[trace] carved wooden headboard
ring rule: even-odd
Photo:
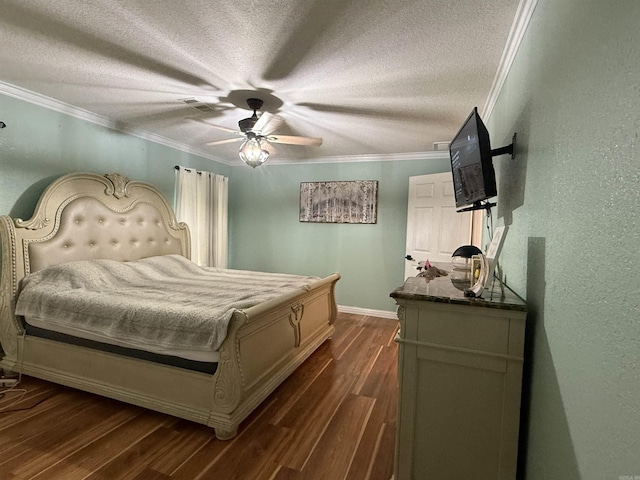
[[[28,274],[55,264],[84,259],[107,259],[127,261],[159,255],[178,254],[190,258],[190,243],[188,227],[183,223],[178,223],[172,208],[158,189],[147,183],[132,181],[117,173],[102,175],[87,173],[76,173],[63,176],[55,181],[44,191],[37,204],[32,218],[26,221],[0,215],[0,235],[2,254],[2,276],[0,288],[0,322],[6,327],[6,320],[13,315],[15,297],[20,280]]]

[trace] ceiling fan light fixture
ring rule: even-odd
[[[201,122],[213,127],[245,138],[239,150],[239,157],[246,164],[254,168],[263,164],[269,158],[273,143],[306,146],[320,146],[323,138],[291,135],[276,135],[272,134],[284,120],[267,112],[263,112],[258,118],[257,111],[262,107],[263,101],[256,98],[247,98],[247,104],[253,112],[252,116],[238,121],[239,130],[234,130],[222,125],[216,125],[200,120]],[[205,145],[220,145],[243,140],[237,137],[209,142]]]
[[[249,136],[242,144],[239,151],[239,157],[244,163],[254,168],[263,164],[269,157],[269,152],[262,143],[265,140],[256,136]]]

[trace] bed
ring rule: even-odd
[[[332,334],[337,311],[334,292],[339,273],[324,278],[302,277],[303,286],[291,285],[282,293],[266,295],[259,303],[234,303],[230,306],[224,335],[220,335],[214,350],[203,349],[193,358],[174,350],[147,351],[134,340],[120,344],[66,330],[49,330],[47,322],[37,323],[47,314],[38,311],[39,300],[21,299],[32,279],[54,270],[87,265],[120,269],[131,266],[174,263],[184,269],[198,268],[189,261],[189,231],[185,224],[177,222],[173,211],[158,189],[146,183],[133,181],[119,174],[75,173],[58,178],[43,192],[29,221],[0,215],[0,236],[2,252],[2,276],[0,286],[0,342],[3,356],[0,365],[5,368],[208,425],[220,440],[235,437],[239,425],[255,408]],[[237,284],[243,284],[260,273],[229,271],[235,275],[244,275]],[[104,307],[121,303],[116,297],[102,301]],[[99,285],[105,274],[86,274]],[[66,310],[75,313],[87,311],[75,306]],[[74,324],[62,315],[59,323]],[[268,276],[264,283],[270,285],[277,281]],[[92,326],[78,330],[92,331]]]

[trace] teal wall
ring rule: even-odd
[[[230,183],[231,226],[230,243],[231,267],[236,268],[323,276],[337,271],[342,275],[336,291],[338,305],[395,312],[395,304],[389,297],[389,293],[404,282],[406,221],[409,176],[443,172],[450,168],[448,159],[388,162],[291,165],[265,165],[258,168],[234,167]],[[320,224],[299,222],[299,203],[300,181],[378,180],[378,215],[376,224]]]
[[[6,123],[7,127],[0,130],[0,213],[23,218],[29,217],[42,190],[58,176],[79,171],[103,174],[117,172],[136,180],[146,181],[155,185],[172,201],[174,186],[174,165],[181,165],[214,172],[229,176],[231,170],[229,166],[113,130],[6,95],[0,95],[0,120]]]
[[[640,2],[634,0],[607,2],[599,0],[540,0],[488,124],[494,147],[509,143],[514,130],[517,134],[517,158],[495,157],[499,181],[498,222],[510,226],[501,257],[507,282],[528,301],[530,309],[525,387],[522,465],[526,480],[615,480],[640,477],[640,267],[636,250],[640,244],[640,42]]]

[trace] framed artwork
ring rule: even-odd
[[[337,181],[315,182],[300,182],[300,204],[299,221],[317,223],[346,223],[375,224],[377,220],[377,193],[378,181],[372,180],[364,181]]]

